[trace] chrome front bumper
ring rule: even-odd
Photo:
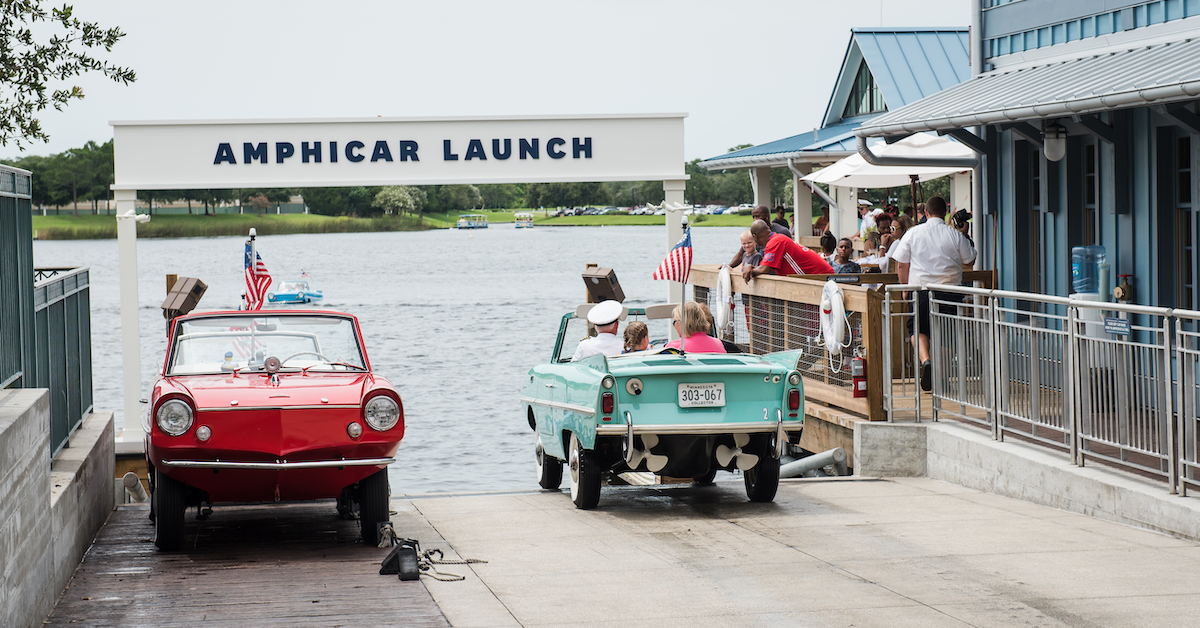
[[[184,468],[219,469],[283,470],[293,469],[336,468],[354,466],[366,466],[387,465],[395,462],[396,458],[370,458],[366,459],[354,459],[290,462],[286,460],[279,460],[275,462],[247,462],[209,461],[163,460],[162,464],[167,467]]]

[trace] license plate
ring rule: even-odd
[[[678,385],[678,407],[722,407],[726,406],[725,397],[725,387],[723,382],[719,383],[708,383],[704,384],[684,383]]]

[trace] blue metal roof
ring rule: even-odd
[[[857,45],[880,89],[890,111],[963,82],[971,77],[968,30],[961,29],[853,29],[851,46]]]
[[[791,153],[801,151],[846,151],[853,152],[857,149],[853,132],[866,118],[854,120],[855,121],[813,130],[808,132],[713,157],[709,160],[736,159],[742,157],[762,156],[783,153]]]
[[[856,149],[852,131],[880,114],[845,119],[841,118],[860,59],[865,61],[881,91],[889,110],[895,109],[958,84],[970,78],[968,30],[964,29],[938,28],[863,28],[853,29],[840,74],[832,92],[825,116],[826,125],[819,129],[710,158],[701,164],[707,168],[718,168],[739,165],[744,167],[758,161],[781,160],[799,153],[829,153],[852,152]]]

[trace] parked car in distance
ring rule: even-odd
[[[666,338],[652,342],[649,350],[609,357],[600,354],[571,361],[580,338],[586,337],[586,315],[593,304],[585,304],[563,316],[549,362],[532,367],[523,381],[520,399],[526,420],[536,434],[535,455],[540,487],[557,490],[565,470],[569,477],[571,497],[577,508],[590,509],[598,505],[604,475],[635,471],[710,483],[717,470],[741,470],[748,499],[758,502],[773,501],[778,486],[781,455],[788,441],[798,443],[804,424],[802,375],[796,370],[799,350],[764,355],[693,353],[661,347]],[[624,316],[652,321],[672,318],[674,304],[627,310]]]
[[[225,502],[268,502],[335,499],[338,512],[346,518],[359,518],[363,543],[374,545],[378,540],[378,525],[389,520],[389,485],[386,466],[393,463],[405,429],[401,398],[392,384],[372,371],[356,317],[333,311],[213,311],[174,318],[161,374],[152,387],[148,413],[142,417],[152,497],[151,517],[155,525],[155,544],[164,551],[184,546],[186,510],[194,506],[198,515],[207,516],[213,505]]]

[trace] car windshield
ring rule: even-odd
[[[267,357],[275,357],[282,361],[282,371],[305,369],[317,371],[367,370],[352,319],[337,316],[289,315],[264,316],[245,314],[187,319],[180,322],[171,349],[166,375],[175,375],[231,372],[237,370],[262,370]]]
[[[671,319],[648,320],[644,315],[636,315],[630,314],[626,320],[621,321],[616,335],[623,340],[625,330],[628,324],[634,321],[639,321],[646,324],[649,332],[648,336],[651,348],[664,345],[667,341],[671,325]],[[557,362],[569,362],[573,356],[580,342],[588,337],[586,319],[574,317],[568,320],[559,355],[555,357]]]

